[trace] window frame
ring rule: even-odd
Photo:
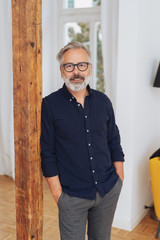
[[[94,89],[96,89],[97,61],[97,41],[96,30],[97,22],[101,22],[100,6],[84,8],[74,8],[72,9],[64,8],[64,0],[59,0],[59,29],[62,29],[62,31],[59,31],[58,39],[59,49],[61,49],[65,44],[66,43],[63,37],[64,31],[64,27],[65,23],[74,22],[88,22],[90,27],[90,44],[91,58],[91,62],[93,66],[92,76],[92,80],[90,84]]]

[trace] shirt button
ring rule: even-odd
[[[89,132],[89,130],[86,131]]]
[[[74,99],[74,97],[71,98]]]
[[[97,182],[94,183],[97,184]]]
[[[89,143],[88,146],[91,146],[91,143]]]
[[[95,170],[92,170],[93,173],[95,173]]]
[[[69,100],[72,101],[72,99]]]
[[[80,106],[80,104],[77,105]]]
[[[94,157],[90,157],[91,161],[93,158]]]
[[[87,115],[84,117],[87,118]]]

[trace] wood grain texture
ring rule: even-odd
[[[16,212],[17,234],[17,240],[27,240],[34,239],[38,240],[42,239],[42,214],[43,210],[42,205],[42,178],[40,162],[40,126],[41,112],[42,90],[42,12],[42,4],[41,0],[36,1],[32,0],[12,0],[12,27],[13,49],[13,74],[14,84],[13,82],[14,110],[15,157],[16,183]]]

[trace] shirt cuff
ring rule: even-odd
[[[51,162],[42,163],[42,172],[44,177],[52,177],[58,175],[59,173],[57,166],[58,165],[54,162],[49,161]]]
[[[112,154],[111,152],[111,156],[112,162],[116,162],[117,161],[122,162],[126,161],[124,159],[124,155],[121,151],[121,153],[117,152],[113,152]]]

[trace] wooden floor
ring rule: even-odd
[[[10,178],[6,176],[0,176],[0,240],[16,240],[16,236],[15,205],[15,186],[14,181]],[[59,236],[58,223],[58,216],[57,218],[58,211],[55,203],[54,202],[45,180],[44,181],[44,221],[43,236],[43,240],[60,240]],[[112,235],[111,239],[114,240],[155,240],[155,235],[157,228],[157,222],[150,218],[149,213],[132,232],[130,232],[114,228],[112,230]]]

